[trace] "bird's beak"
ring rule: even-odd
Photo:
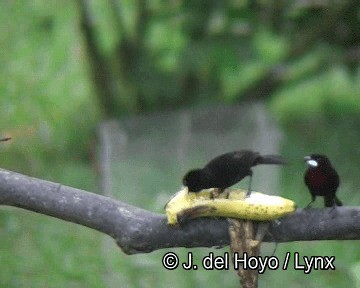
[[[312,159],[311,158],[310,156],[306,156],[305,155],[304,160],[307,164],[308,166],[312,167],[316,167],[318,166],[318,162]]]

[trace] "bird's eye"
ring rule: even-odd
[[[309,166],[316,167],[318,166],[318,162],[314,160],[310,159],[312,160],[308,160],[307,163]]]

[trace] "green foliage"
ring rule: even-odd
[[[145,42],[156,61],[162,71],[167,72],[172,72],[174,67],[179,66],[180,54],[184,48],[185,43],[184,34],[170,21],[160,21],[153,21],[149,26],[146,36]]]
[[[344,67],[338,66],[306,80],[285,87],[275,94],[270,104],[271,108],[276,116],[285,124],[290,123],[295,120],[300,120],[306,118],[316,119],[325,116],[334,117],[351,116],[360,117],[360,90],[358,76],[349,74]]]
[[[42,0],[22,5],[18,2],[1,4],[2,26],[7,27],[3,42],[4,53],[0,53],[0,61],[5,64],[6,69],[0,69],[2,81],[0,88],[0,112],[1,132],[10,134],[14,140],[7,146],[12,150],[1,157],[3,166],[22,172],[40,175],[45,163],[49,161],[53,164],[54,159],[84,159],[88,154],[91,138],[99,113],[95,104],[86,72],[86,56],[83,51],[78,40],[80,38],[79,29],[75,29],[77,21],[74,6],[69,2],[64,3],[64,9],[54,10],[55,1],[50,1],[43,5]],[[11,154],[18,158],[15,162]],[[8,19],[10,14],[14,19]]]
[[[258,60],[251,61],[242,63],[242,66],[239,66],[233,69],[229,68],[225,70],[222,74],[223,78],[223,96],[224,100],[233,102],[237,101],[239,97],[239,93],[245,90],[253,84],[262,76],[266,73],[267,65]]]
[[[259,59],[261,59],[264,63],[269,64],[276,64],[286,56],[289,51],[287,51],[289,47],[288,39],[281,35],[272,33],[264,27],[263,30],[258,31],[254,36],[253,43],[253,47],[254,51]]]

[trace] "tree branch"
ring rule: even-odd
[[[224,246],[229,244],[228,223],[225,219],[215,219],[207,218],[192,220],[180,228],[168,226],[166,216],[141,209],[104,196],[69,187],[56,183],[30,177],[13,172],[0,169],[0,205],[14,206],[86,226],[104,233],[114,238],[120,248],[127,254],[151,252],[158,249],[174,247],[203,247]],[[338,207],[334,209],[298,209],[293,215],[271,222],[269,233],[264,237],[264,242],[282,242],[310,240],[360,240],[360,207]]]

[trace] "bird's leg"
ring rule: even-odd
[[[335,210],[336,212],[336,207],[338,206],[334,198],[333,198],[330,200],[326,198],[325,199],[325,207],[331,207],[330,213],[334,212]],[[332,200],[332,204],[331,202]]]
[[[277,250],[278,246],[278,242],[275,242],[275,246],[273,251],[270,257],[273,257],[275,254]]]
[[[306,209],[310,208],[312,203],[315,201],[316,197],[317,196],[312,195],[312,199],[309,203],[304,209]]]
[[[278,242],[275,242],[275,246],[273,251],[271,255],[271,257],[274,256],[278,247]],[[273,225],[278,226],[281,224],[281,221],[276,219],[272,221]],[[273,238],[275,238],[272,233],[268,231],[268,234]]]
[[[338,210],[337,209],[338,206],[336,202],[335,203],[335,199],[330,209],[329,213],[335,216],[336,216]]]
[[[251,190],[252,178],[253,172],[251,169],[250,172],[248,176],[249,176],[249,183],[248,190],[246,196],[247,197],[249,197],[251,194]]]
[[[313,200],[311,201],[310,201],[306,207],[303,209],[306,209],[311,208],[311,204],[315,201]]]
[[[211,192],[210,197],[210,199],[214,200],[214,199],[219,197],[220,194],[224,192],[225,189],[221,188],[213,188],[215,189]]]
[[[255,239],[259,240],[260,238],[261,240],[264,238],[265,234],[268,234],[271,238],[275,238],[271,232],[269,231],[270,227],[270,225],[274,225],[278,226],[282,223],[278,220],[273,220],[272,223],[268,222],[259,222],[256,233],[256,235]],[[278,246],[278,242],[275,242],[275,246],[273,251],[271,255],[271,257],[274,256]]]
[[[257,240],[262,241],[266,233],[268,233],[269,228],[270,224],[270,222],[259,222],[257,228],[255,236],[256,241]]]
[[[330,211],[330,213],[336,212],[336,207],[337,207],[335,203],[331,208]]]

